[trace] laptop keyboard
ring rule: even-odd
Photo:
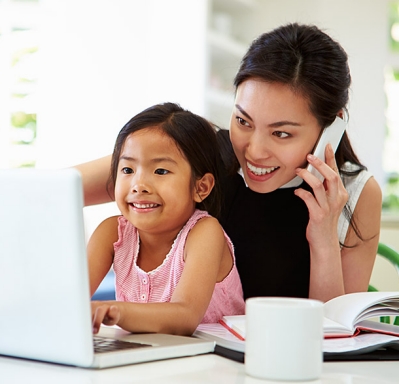
[[[151,345],[125,341],[102,337],[98,336],[93,336],[94,353],[102,353],[120,350],[132,349],[136,348],[151,347]]]

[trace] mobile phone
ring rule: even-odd
[[[334,152],[335,153],[347,126],[347,122],[343,119],[341,117],[337,116],[334,122],[323,130],[318,140],[312,153],[323,161],[325,161],[325,148],[328,143],[330,143]],[[309,164],[306,169],[322,181],[325,179],[313,166]]]

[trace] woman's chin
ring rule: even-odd
[[[260,193],[267,193],[272,192],[277,189],[278,189],[280,185],[277,185],[275,181],[270,175],[256,175],[250,172],[244,172],[244,179],[248,188],[255,192]]]

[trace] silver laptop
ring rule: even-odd
[[[20,170],[0,170],[0,355],[4,355],[83,367],[102,368],[214,352],[214,343],[194,338],[160,334],[132,334],[113,327],[102,327],[99,335],[106,351],[94,352],[91,319],[90,299],[83,215],[83,199],[81,178],[78,172],[72,169],[60,170]],[[121,350],[111,351],[115,342],[111,339],[117,339]]]

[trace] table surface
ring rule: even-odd
[[[21,383],[62,384],[99,383],[103,384],[134,383],[158,384],[179,383],[209,383],[222,384],[226,383],[243,384],[272,383],[273,381],[260,380],[247,376],[244,371],[244,365],[214,354],[196,356],[132,365],[122,367],[99,370],[86,369],[5,357],[0,357],[0,375],[2,383]],[[399,383],[399,361],[364,361],[362,362],[329,362],[323,363],[323,371],[320,379],[308,383],[319,384],[333,383],[352,384],[372,384]]]

